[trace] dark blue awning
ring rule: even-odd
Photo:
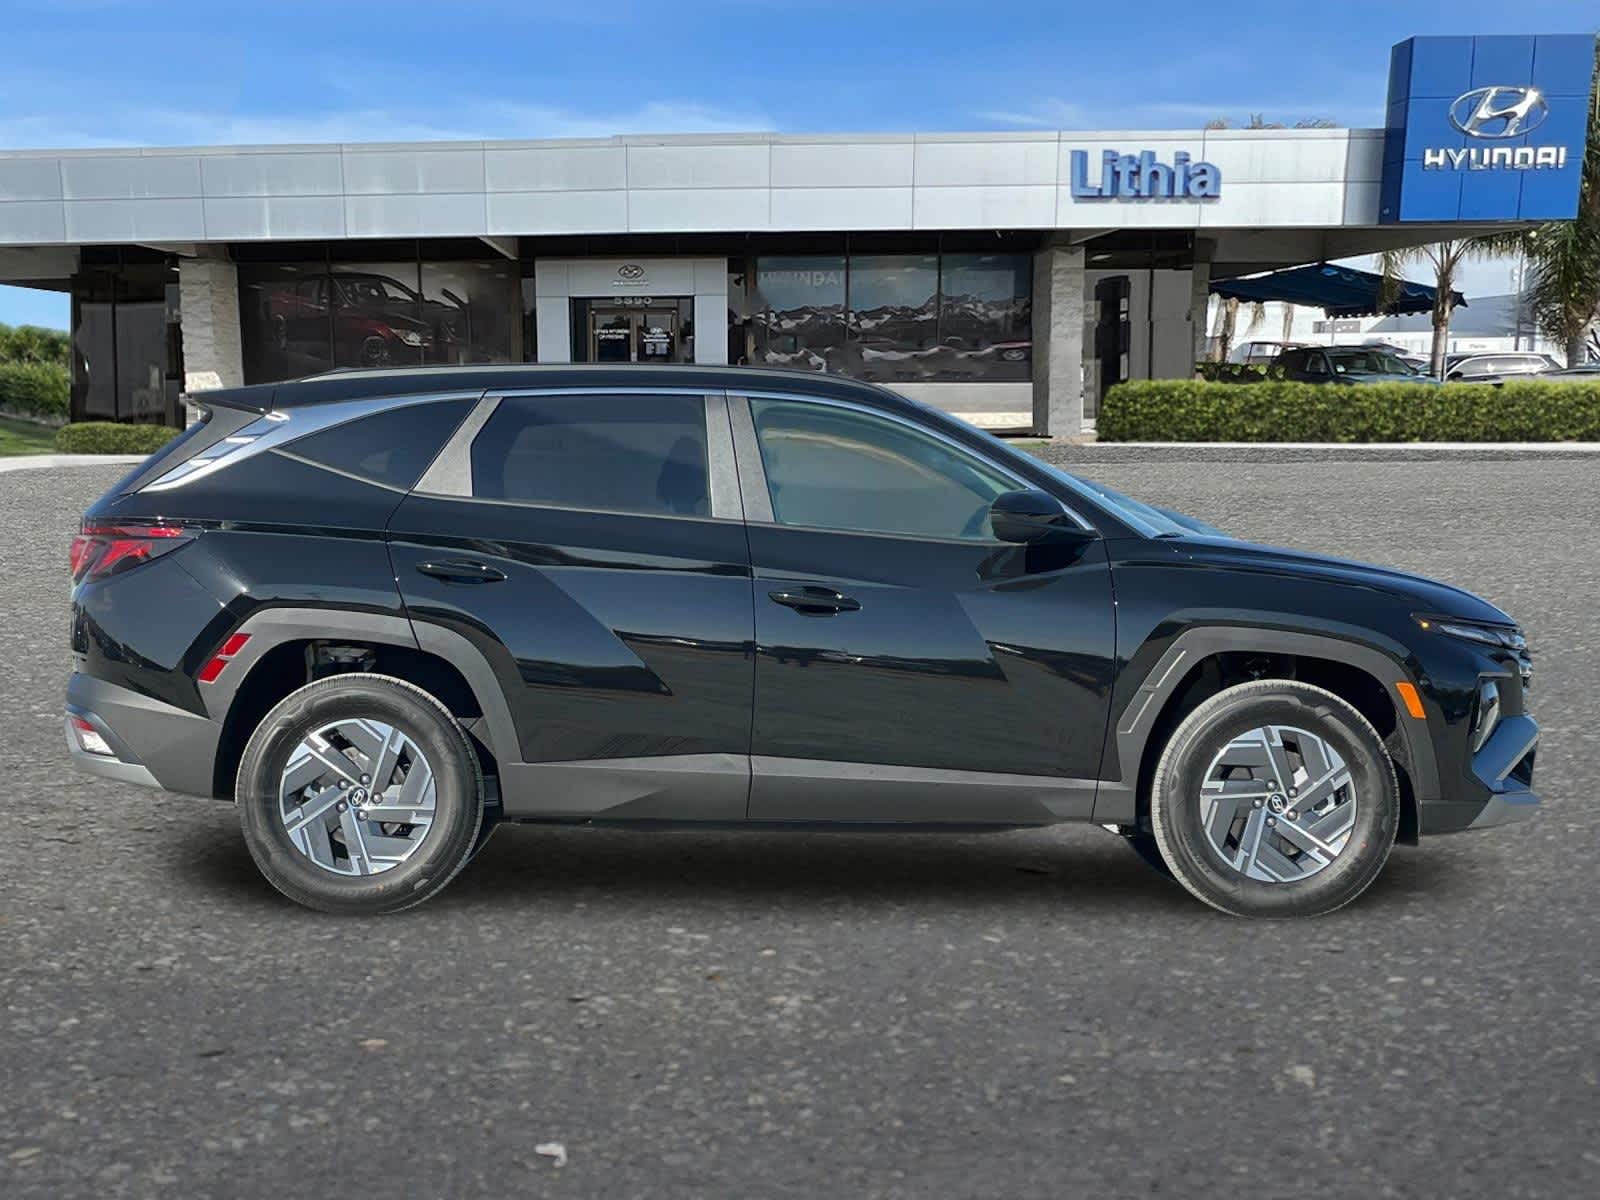
[[[1391,304],[1380,307],[1382,277],[1377,274],[1339,266],[1316,264],[1277,271],[1254,277],[1218,280],[1209,285],[1212,293],[1250,303],[1276,301],[1323,309],[1328,317],[1351,317],[1398,313],[1432,312],[1437,288],[1410,281],[1400,281]],[[1455,307],[1465,307],[1466,299],[1458,292],[1451,292]]]

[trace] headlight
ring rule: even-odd
[[[1471,742],[1473,754],[1481,750],[1497,727],[1500,717],[1500,699],[1498,687],[1492,680],[1484,679],[1480,684],[1474,708]]]
[[[1450,618],[1419,617],[1418,622],[1423,629],[1441,633],[1490,646],[1524,652],[1527,647],[1526,639],[1520,630],[1514,627],[1479,623]]]
[[[415,347],[419,347],[424,344],[425,338],[423,334],[417,331],[405,330],[398,330],[397,335],[402,343],[408,346]]]

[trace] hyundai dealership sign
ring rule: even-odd
[[[1382,223],[1415,222],[1547,220],[1569,218],[1576,214],[1595,66],[1595,39],[1588,35],[1413,38],[1396,46],[1392,51],[1380,211]]]

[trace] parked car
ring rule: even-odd
[[[1384,351],[1399,359],[1413,371],[1422,374],[1430,373],[1431,361],[1429,356],[1394,343],[1383,341],[1369,341],[1360,344],[1362,348]]]
[[[76,765],[109,779],[235,802],[248,849],[266,879],[294,901],[334,912],[369,915],[413,906],[443,889],[502,821],[606,826],[970,830],[1081,821],[1109,826],[1201,900],[1234,915],[1322,914],[1355,898],[1377,877],[1395,843],[1528,817],[1538,729],[1525,704],[1532,660],[1513,618],[1473,594],[1405,572],[1247,543],[1064,472],[934,409],[858,380],[746,368],[521,366],[342,371],[294,382],[203,393],[208,416],[117,483],[89,509],[72,549],[72,653],[64,729]]]
[[[1591,362],[1582,365],[1539,372],[1533,377],[1542,380],[1592,382],[1600,380],[1600,362]]]
[[[1254,340],[1240,343],[1234,346],[1227,357],[1229,362],[1238,364],[1265,365],[1274,362],[1284,351],[1303,345],[1299,342]]]
[[[1433,382],[1428,377],[1419,375],[1403,361],[1387,351],[1368,347],[1336,346],[1332,347],[1308,347],[1287,351],[1271,366],[1273,376],[1305,382],[1320,383]]]
[[[1488,353],[1452,354],[1446,357],[1445,382],[1493,382],[1516,376],[1526,376],[1557,369],[1561,366],[1548,355],[1530,352],[1494,352]]]

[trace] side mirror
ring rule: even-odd
[[[1095,536],[1077,524],[1055,497],[1036,488],[1002,492],[991,504],[990,517],[993,534],[999,541],[1018,544],[1082,541]]]

